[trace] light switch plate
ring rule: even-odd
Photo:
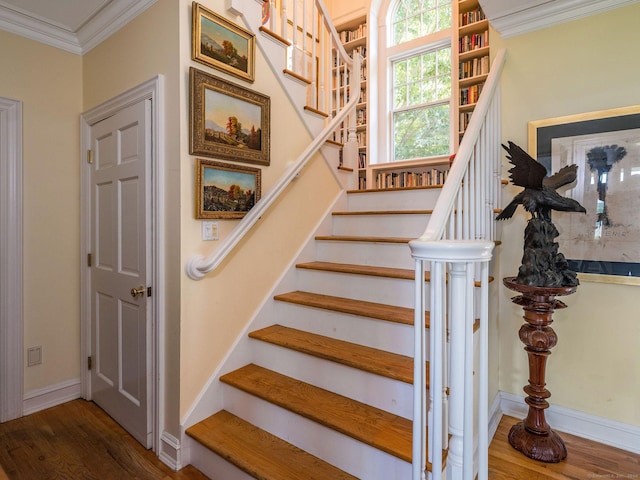
[[[202,221],[202,241],[208,241],[217,240],[219,239],[218,226],[218,221]]]

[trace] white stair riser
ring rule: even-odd
[[[415,262],[411,255],[409,247],[407,243],[384,243],[362,242],[336,241],[317,241],[317,256],[319,261],[324,261],[340,263],[345,263],[374,266],[415,269]]]
[[[412,385],[375,374],[366,372],[328,360],[257,340],[253,340],[255,349],[254,363],[263,367],[358,401],[406,418],[412,419]]]
[[[349,193],[348,198],[348,211],[369,211],[400,210],[433,209],[442,188],[430,188],[428,189],[392,190],[381,192],[367,192]]]
[[[360,215],[333,215],[333,234],[338,235],[380,236],[387,237],[397,237],[418,238],[424,231],[428,221],[428,214],[414,214],[375,214],[371,215],[364,214]]]
[[[365,275],[347,274],[306,269],[298,269],[298,290],[347,298],[410,308],[414,308],[414,280],[409,280]]]
[[[277,406],[229,386],[225,386],[224,391],[225,404],[229,405],[228,410],[255,425],[359,478],[370,480],[384,480],[410,478],[412,465],[365,444]]]
[[[249,475],[204,446],[195,440],[191,440],[190,447],[191,464],[206,476],[212,480],[255,480],[255,477]]]
[[[413,356],[413,326],[337,312],[282,302],[279,309],[280,313],[273,321],[281,325],[370,347],[402,355]]]

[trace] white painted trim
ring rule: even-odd
[[[158,0],[112,0],[96,15],[74,32],[32,15],[25,11],[12,8],[7,5],[0,5],[0,29],[28,38],[71,53],[81,55],[87,52],[103,41],[156,2]]]
[[[56,406],[81,397],[80,378],[76,378],[71,380],[63,382],[32,391],[24,395],[23,406],[24,415],[28,415],[42,410]]]
[[[81,375],[82,397],[91,400],[90,376],[86,368],[86,360],[91,352],[91,276],[86,260],[91,247],[90,172],[86,165],[85,153],[91,146],[91,126],[104,119],[129,106],[144,100],[151,100],[152,132],[151,146],[152,164],[152,196],[153,232],[152,273],[151,284],[153,288],[152,301],[151,377],[153,382],[151,388],[153,416],[153,450],[158,452],[161,444],[160,433],[164,431],[165,357],[165,331],[166,313],[164,304],[165,280],[165,209],[164,204],[165,190],[164,185],[165,165],[164,150],[165,138],[164,115],[164,76],[158,75],[146,82],[88,111],[81,115],[81,186],[80,190],[81,206],[81,267],[80,276],[82,288],[81,295]]]
[[[640,427],[619,422],[551,404],[549,408],[545,410],[545,416],[552,429],[585,438],[593,441],[625,450],[633,453],[640,454]],[[500,407],[503,414],[519,418],[526,417],[528,409],[523,396],[508,393],[500,391]]]
[[[639,0],[562,0],[564,1],[544,2],[537,5],[529,6],[519,11],[513,7],[504,11],[491,11],[492,5],[488,2],[483,2],[488,4],[483,6],[491,24],[500,34],[504,38],[512,37],[586,17],[592,15],[602,13],[609,10],[635,3]]]
[[[0,97],[0,231],[3,236],[0,240],[0,423],[23,416],[22,398],[23,390],[23,253],[22,198],[22,102]]]
[[[180,470],[183,466],[181,462],[181,447],[179,439],[175,437],[167,432],[163,432],[160,439],[159,459],[169,467],[176,471]]]

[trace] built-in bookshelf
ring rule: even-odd
[[[458,4],[458,120],[459,142],[461,141],[476,105],[489,72],[490,66],[489,33],[489,24],[481,7],[478,0],[460,0]]]
[[[334,65],[333,77],[334,81],[332,94],[336,97],[335,92],[336,85],[341,84],[337,80],[339,76],[351,86],[356,86],[353,91],[359,92],[360,97],[356,109],[356,136],[358,144],[358,184],[361,189],[366,188],[366,180],[367,156],[368,150],[367,145],[367,90],[368,68],[367,59],[368,35],[367,16],[363,15],[337,25],[336,29],[347,53],[351,55],[357,53],[362,56],[363,60],[359,75],[355,82],[351,79],[343,78],[347,73],[345,69]],[[346,143],[345,132],[342,130],[335,133],[333,140],[342,144]],[[345,94],[341,93],[338,95],[339,101],[342,105],[349,101],[352,90],[349,88]]]
[[[447,178],[451,163],[448,156],[438,157],[423,161],[418,164],[414,162],[399,162],[371,165],[370,168],[372,183],[371,189],[409,188],[420,187],[435,187],[442,186]]]

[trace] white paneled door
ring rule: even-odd
[[[91,344],[92,358],[91,381],[91,398],[147,448],[152,447],[151,370],[151,308],[150,304],[151,256],[151,100],[142,100],[91,126],[92,171],[91,176]]]

